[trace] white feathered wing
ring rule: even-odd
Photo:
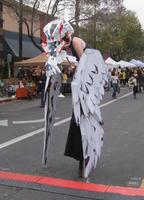
[[[98,50],[94,49],[86,49],[79,62],[77,68],[74,78],[72,82],[72,96],[74,113],[76,122],[80,127],[82,137],[83,155],[85,162],[84,177],[88,177],[92,169],[96,168],[97,160],[100,156],[101,152],[101,148],[103,144],[103,137],[104,131],[102,126],[103,122],[99,106],[100,101],[101,101],[104,94],[104,86],[107,81],[107,74],[104,61],[102,55]]]

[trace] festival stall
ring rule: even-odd
[[[131,63],[135,65],[137,67],[144,68],[144,63],[142,61],[133,59],[128,63]]]
[[[105,60],[106,66],[107,64],[108,69],[118,68],[118,66],[117,62],[110,57],[109,57]]]
[[[124,61],[125,60],[121,60],[118,62],[117,63],[121,68],[125,68],[128,67],[129,68],[136,67],[136,65],[132,63]]]
[[[44,69],[46,61],[47,61],[47,57],[45,53],[42,53],[37,56],[26,60],[18,61],[20,62],[15,62],[14,67],[14,71],[15,76],[19,78],[23,85],[18,88],[17,87],[16,94],[17,98],[24,98],[29,96],[30,97],[36,94],[37,89],[38,85],[39,79],[42,69]],[[63,69],[64,68],[73,68],[75,65],[76,67],[76,62],[77,62],[75,57],[68,55],[67,54],[67,59],[64,60],[61,65]]]

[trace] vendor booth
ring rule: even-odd
[[[16,77],[18,77],[23,83],[23,78],[25,82],[22,87],[19,87],[16,92],[16,97],[19,98],[24,98],[32,95],[36,93],[39,74],[41,73],[41,71],[45,66],[46,60],[47,62],[47,57],[45,53],[42,53],[37,56],[26,60],[18,61],[20,62],[15,62],[15,65],[14,63]],[[67,54],[67,59],[62,62],[62,68],[66,69],[71,68],[73,68],[75,65],[76,67],[76,58],[72,56],[68,55]],[[29,77],[28,71],[31,71],[31,74],[33,78],[33,80],[30,78]],[[24,71],[25,75],[23,76],[18,72],[23,71]]]
[[[110,68],[112,70],[114,68],[118,68],[118,63],[110,57],[108,57],[105,61],[106,64],[109,70]]]
[[[136,67],[136,65],[132,63],[122,60],[121,59],[118,63],[118,65],[122,68],[131,68]]]

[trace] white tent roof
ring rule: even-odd
[[[138,60],[133,59],[129,62],[131,63],[138,67],[144,67],[144,63]]]
[[[117,66],[117,62],[110,57],[108,57],[105,61],[106,64],[111,65]]]
[[[138,60],[137,59],[138,66],[143,68],[144,67],[144,63],[142,61]]]
[[[123,61],[125,60],[121,60],[117,63],[120,67],[124,68],[125,67],[134,67],[137,66],[129,62]]]

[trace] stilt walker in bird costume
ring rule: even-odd
[[[43,159],[43,163],[46,164],[48,155],[48,149],[52,132],[53,125],[54,119],[54,113],[56,100],[60,90],[61,84],[61,72],[58,66],[58,64],[62,62],[66,55],[65,51],[71,50],[72,55],[76,57],[78,62],[72,83],[71,82],[72,94],[72,116],[65,150],[64,154],[73,158],[79,161],[79,170],[86,179],[89,177],[91,171],[96,167],[97,161],[100,156],[101,152],[101,148],[103,144],[103,137],[104,133],[103,126],[103,121],[100,110],[99,105],[103,95],[104,95],[104,87],[107,81],[107,73],[102,55],[98,50],[89,48],[85,42],[81,38],[75,37],[71,37],[72,33],[74,32],[72,26],[68,22],[63,19],[57,19],[47,24],[44,28],[44,32],[46,36],[46,40],[42,44],[45,51],[48,56],[48,59],[46,63],[47,73],[47,80],[45,90],[45,125],[44,142]]]

